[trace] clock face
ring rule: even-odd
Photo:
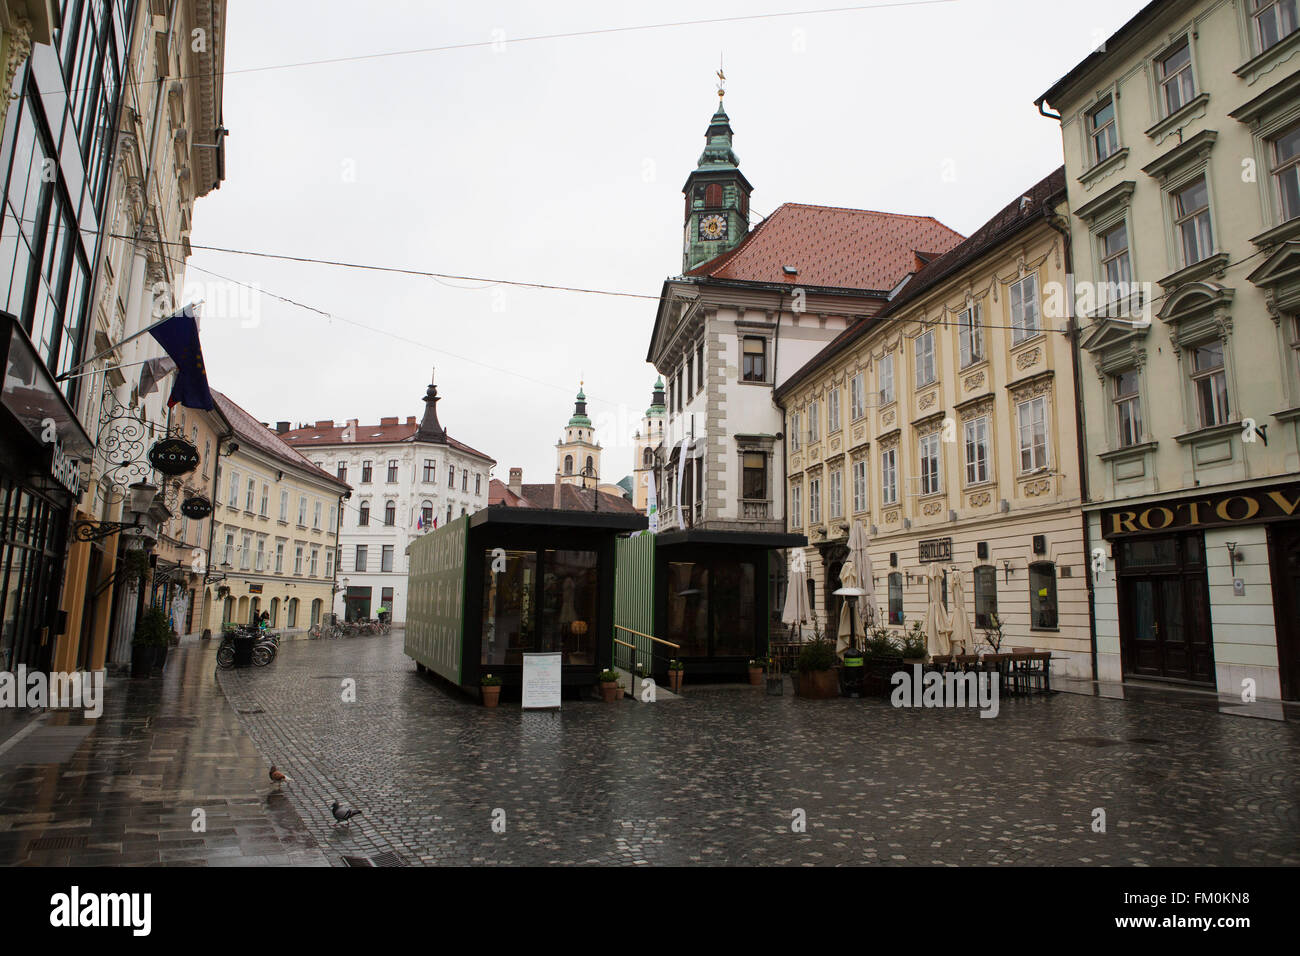
[[[699,226],[699,235],[702,240],[715,240],[725,238],[727,231],[727,222],[724,217],[715,214],[701,218]]]

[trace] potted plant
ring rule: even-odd
[[[910,630],[904,636],[902,642],[902,654],[905,664],[924,663],[927,656],[927,644],[926,637],[923,631],[921,622],[915,620]]]
[[[136,678],[148,677],[155,667],[162,667],[165,662],[170,626],[166,616],[161,608],[152,606],[147,608],[137,622],[133,637],[132,648],[132,676]]]
[[[834,644],[817,633],[813,641],[804,646],[799,655],[797,667],[800,677],[797,691],[799,696],[808,699],[827,699],[839,696],[838,680],[835,671],[837,658]]]
[[[621,699],[623,695],[619,682],[619,673],[611,667],[600,673],[599,678],[601,689],[602,699],[607,703],[612,703]]]
[[[762,675],[764,667],[767,662],[766,658],[751,659],[748,663],[748,675],[749,681],[752,686],[759,686],[762,681]]]
[[[998,654],[1004,639],[1003,627],[995,611],[989,612],[988,617],[989,624],[983,630],[985,641],[994,654]]]
[[[485,707],[493,708],[498,705],[501,689],[501,678],[489,673],[480,678],[480,691],[482,702]]]
[[[684,674],[684,666],[680,660],[673,659],[669,662],[668,671],[670,690],[674,693],[680,693]]]

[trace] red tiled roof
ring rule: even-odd
[[[355,426],[353,442],[344,442],[342,435],[347,427],[346,423],[329,422],[327,427],[317,427],[310,425],[291,430],[280,436],[290,445],[301,448],[350,444],[364,445],[411,441],[420,426],[413,421],[372,425],[359,424]],[[447,435],[446,444],[455,450],[495,463],[495,459]]]
[[[319,468],[257,419],[221,392],[213,390],[212,394],[220,412],[230,424],[239,440],[246,441],[268,455],[293,467],[308,469],[313,476],[324,480],[342,489],[351,491],[351,486]]]
[[[887,305],[871,320],[855,323],[840,333],[776,389],[776,397],[779,402],[828,361],[893,317],[922,295],[1031,225],[1052,214],[1055,208],[1066,196],[1064,167],[1059,167],[1005,206],[971,236],[921,268]]]
[[[514,494],[505,483],[493,478],[489,486],[489,505],[503,505],[507,507],[546,509],[555,509],[555,483],[521,485],[522,496]],[[563,483],[561,487],[561,498],[558,510],[591,512],[598,509],[593,507],[593,491],[589,489],[584,490],[573,484]],[[639,513],[631,501],[623,497],[604,492],[594,492],[599,495],[599,513]]]
[[[876,211],[787,203],[758,225],[736,248],[689,271],[686,275],[804,286],[888,291],[917,266],[918,256],[942,255],[962,241],[962,236],[931,217],[903,215]],[[787,275],[782,269],[788,265],[798,268],[798,275]]]

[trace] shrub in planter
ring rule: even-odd
[[[485,707],[494,707],[498,705],[501,689],[501,678],[488,673],[480,679],[480,690],[482,702]]]
[[[812,699],[823,699],[839,696],[838,680],[835,671],[837,660],[834,643],[818,637],[804,647],[800,653],[797,666],[799,677],[797,693],[801,697]]]
[[[165,659],[170,631],[169,621],[161,608],[151,606],[146,608],[136,625],[132,645],[132,677],[147,677],[154,666],[161,666]]]
[[[762,680],[762,675],[764,668],[768,663],[767,658],[751,659],[748,663],[748,674],[750,685],[758,686]]]

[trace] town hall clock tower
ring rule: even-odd
[[[723,105],[722,75],[719,71],[719,105],[706,132],[706,146],[698,161],[697,168],[689,175],[683,190],[685,198],[685,228],[682,272],[687,272],[699,265],[736,247],[747,234],[749,227],[749,197],[753,188],[738,168],[738,159],[732,148],[733,131]]]

